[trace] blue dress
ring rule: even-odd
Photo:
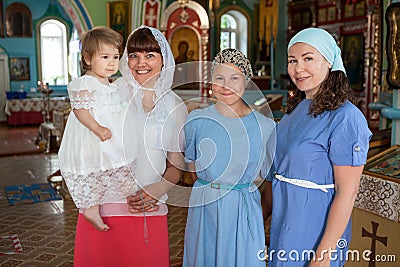
[[[341,107],[333,111],[327,111],[316,117],[308,113],[311,102],[311,99],[304,99],[291,113],[284,116],[277,127],[277,147],[274,165],[276,173],[287,178],[306,180],[322,185],[334,184],[333,165],[340,166],[359,166],[365,164],[371,135],[365,118],[358,108],[349,102],[345,102]],[[329,188],[327,193],[319,189],[305,188],[275,179],[273,181],[273,208],[270,237],[269,266],[308,266],[308,252],[316,250],[324,232],[330,207],[336,191]],[[331,260],[331,266],[343,266],[346,259],[346,253],[351,237],[351,222],[350,220],[337,248],[338,252],[332,255],[337,257],[336,261]],[[283,250],[280,255],[276,254],[279,250]]]
[[[218,266],[265,266],[266,262],[258,257],[258,252],[264,250],[265,244],[265,234],[260,199],[260,194],[253,182],[258,176],[265,178],[272,164],[275,140],[275,124],[273,120],[269,119],[255,111],[242,118],[227,118],[221,115],[213,105],[204,109],[195,110],[189,114],[185,128],[186,144],[185,158],[189,162],[195,161],[198,180],[194,184],[191,195],[185,235],[183,266],[205,266],[209,267]],[[229,189],[229,185],[236,188]]]

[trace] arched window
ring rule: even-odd
[[[71,80],[80,76],[81,75],[80,62],[81,58],[80,47],[80,42],[77,29],[75,27],[72,33],[71,39],[69,43],[69,52],[68,59],[69,73]]]
[[[240,12],[236,10],[229,10],[221,16],[220,31],[221,29],[220,40],[220,49],[231,48],[235,48],[241,51],[247,55],[248,32],[247,29],[248,22],[245,16]]]
[[[42,81],[51,85],[64,85],[68,83],[67,46],[67,35],[66,26],[58,20],[50,19],[40,23],[40,49],[41,71]]]
[[[238,34],[237,23],[234,17],[228,14],[224,14],[221,18],[221,34],[220,49],[222,50],[226,48],[237,48],[237,36]]]

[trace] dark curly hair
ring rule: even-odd
[[[331,71],[326,80],[322,82],[318,91],[314,96],[311,103],[310,107],[309,114],[313,114],[314,117],[321,114],[325,111],[331,111],[336,109],[340,107],[345,101],[349,101],[356,105],[356,100],[352,90],[350,87],[348,79],[346,75],[341,71]],[[301,91],[292,83],[289,89],[294,93],[288,97],[287,104],[287,109],[286,113],[289,114],[293,111],[302,100],[306,98],[305,92]]]

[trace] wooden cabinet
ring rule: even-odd
[[[271,82],[271,77],[269,76],[253,76],[252,81],[257,85],[260,90],[267,90],[271,89],[271,85],[270,80]]]

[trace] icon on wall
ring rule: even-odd
[[[364,89],[363,85],[364,73],[364,39],[363,34],[351,34],[347,35],[343,35],[342,40],[343,45],[342,50],[344,63],[351,88],[356,91],[363,91]]]
[[[10,71],[11,81],[21,81],[30,80],[30,79],[29,58],[25,57],[27,58],[10,58]]]
[[[123,37],[124,43],[127,39],[128,35],[128,23],[129,13],[128,2],[126,1],[115,1],[113,2],[107,2],[107,26],[111,28],[121,34]]]

